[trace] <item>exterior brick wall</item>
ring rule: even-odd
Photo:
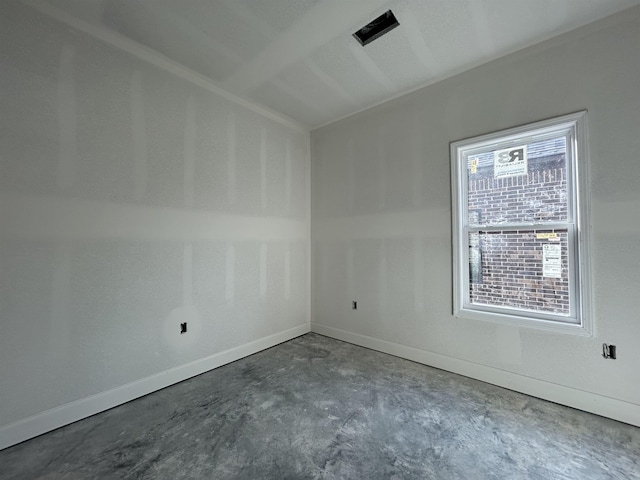
[[[566,230],[506,230],[472,233],[470,239],[470,294],[472,303],[496,306],[507,306],[536,311],[569,315],[568,248],[568,235]],[[514,223],[542,223],[552,221],[567,221],[567,179],[563,161],[559,167],[557,158],[547,158],[534,164],[539,169],[530,170],[527,175],[495,179],[489,169],[470,174],[468,184],[468,200],[469,224],[478,226]],[[561,277],[543,276],[543,246],[547,242],[561,245]],[[552,233],[551,238],[538,238],[538,233]]]

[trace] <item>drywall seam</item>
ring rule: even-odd
[[[227,123],[228,158],[227,159],[227,192],[229,205],[235,205],[236,201],[237,179],[237,136],[236,132],[237,128],[236,121],[236,113],[229,109]]]
[[[159,53],[107,28],[92,24],[67,13],[51,5],[33,0],[22,0],[24,4],[54,19],[70,26],[131,55],[177,76],[182,79],[222,97],[301,133],[309,133],[310,127],[273,111],[265,107],[233,94],[216,85],[208,78],[178,63]]]
[[[295,21],[279,36],[265,48],[254,58],[225,80],[225,85],[233,85],[240,90],[247,91],[254,89],[262,83],[272,79],[291,65],[303,59],[322,46],[325,38],[334,38],[351,29],[354,23],[359,23],[363,14],[363,2],[347,2],[331,0],[326,0],[322,2],[318,2],[306,13]],[[369,11],[374,11],[383,7],[387,0],[367,0],[365,8]],[[341,6],[340,14],[336,15],[335,7],[337,3]],[[317,25],[322,25],[322,34],[318,34]]]
[[[133,155],[132,159],[133,165],[133,196],[136,201],[140,201],[144,199],[147,191],[148,177],[148,153],[147,142],[144,92],[143,81],[143,75],[137,68],[133,73],[131,79],[130,94],[131,136],[133,143]]]
[[[311,323],[311,331],[323,335],[396,356],[475,379],[529,395],[606,417],[640,427],[640,405],[635,404],[585,391],[517,374],[475,363],[359,334],[315,323]]]
[[[285,213],[289,215],[291,211],[292,189],[292,168],[293,170],[292,148],[293,148],[291,139],[287,138],[285,149]]]
[[[272,217],[261,217],[245,215],[181,209],[126,205],[116,203],[44,196],[32,196],[16,193],[0,193],[0,238],[26,239],[33,238],[53,240],[105,239],[122,238],[130,240],[141,239],[190,242],[197,233],[199,240],[258,240],[264,242],[274,240],[295,240],[306,239],[309,234],[309,220]]]
[[[285,300],[288,301],[291,299],[291,251],[291,242],[286,242],[283,266],[284,272],[284,284]]]
[[[298,326],[210,356],[159,373],[52,409],[18,421],[0,428],[0,450],[11,446],[63,426],[109,409],[195,376],[287,341],[309,332],[310,328],[309,322]]]
[[[267,154],[267,131],[264,125],[261,129],[260,140],[260,151],[259,156],[260,172],[261,208],[263,212],[267,210],[268,203],[267,186],[268,155]]]
[[[62,190],[66,190],[72,187],[76,183],[78,160],[76,87],[73,74],[74,64],[76,56],[76,47],[69,45],[64,45],[60,56],[58,78],[58,116],[59,138],[59,150],[57,174],[57,186]]]
[[[268,248],[267,244],[263,242],[260,246],[259,255],[259,288],[260,298],[264,300],[267,298],[267,294],[268,274],[267,270],[268,258]]]
[[[328,218],[315,218],[314,223],[314,241],[333,240],[384,239],[410,237],[433,238],[450,238],[451,213],[448,208],[432,208],[417,211],[401,212],[385,212],[381,213]]]
[[[235,288],[235,262],[236,264],[235,246],[231,242],[227,250],[225,264],[226,268],[225,293],[225,298],[227,302],[230,306],[234,306]]]

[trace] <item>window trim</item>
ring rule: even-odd
[[[590,223],[589,166],[587,127],[587,111],[581,111],[457,141],[450,142],[452,202],[453,291],[453,315],[458,318],[489,321],[505,324],[580,335],[591,336],[595,333],[591,305],[590,238],[591,227]],[[494,306],[473,306],[465,300],[469,298],[469,257],[468,238],[463,238],[467,233],[467,211],[468,199],[466,161],[469,154],[491,145],[497,149],[524,143],[530,143],[536,138],[564,132],[567,137],[567,147],[572,153],[567,162],[567,178],[571,183],[567,223],[573,223],[575,227],[569,229],[570,252],[574,250],[574,254],[569,254],[569,273],[573,278],[569,280],[570,296],[570,315],[566,321],[559,321],[555,315],[513,308]],[[523,224],[521,229],[550,228],[549,224],[539,225]]]

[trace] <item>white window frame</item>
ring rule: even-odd
[[[587,111],[574,113],[450,143],[452,182],[453,285],[454,317],[490,321],[500,323],[589,336],[595,334],[591,311],[591,289],[589,259],[590,220],[587,121]],[[563,226],[570,225],[568,242],[570,311],[568,316],[532,311],[519,308],[472,304],[470,300],[469,231],[476,231],[468,225],[468,155],[530,143],[538,139],[559,135],[567,135],[567,169],[568,215],[567,222],[557,222]],[[554,228],[549,223],[536,224],[521,224],[522,230]]]

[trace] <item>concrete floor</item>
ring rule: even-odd
[[[640,479],[640,429],[621,423],[314,334],[307,335],[0,452],[0,479],[363,479]]]

